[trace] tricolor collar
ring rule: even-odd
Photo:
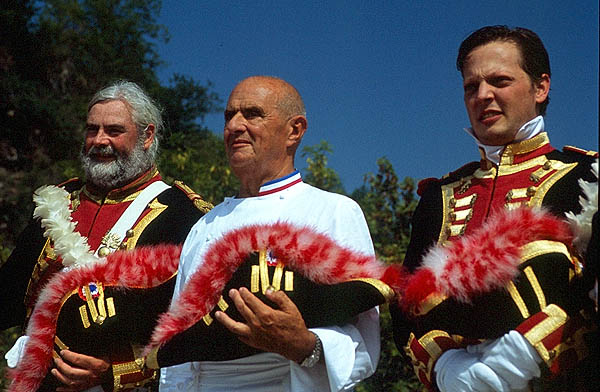
[[[301,174],[297,169],[295,171],[285,176],[265,183],[260,187],[259,191],[258,196],[262,196],[278,192],[288,188],[294,185],[302,182]]]

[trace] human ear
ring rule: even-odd
[[[153,143],[154,141],[155,132],[155,128],[154,124],[148,124],[145,129],[144,131],[145,135],[144,144],[144,150],[148,150]]]
[[[291,118],[288,122],[289,129],[288,133],[287,144],[289,146],[299,144],[307,128],[307,120],[304,116],[300,115],[296,115]]]
[[[539,80],[534,83],[535,93],[535,97],[536,103],[540,104],[544,102],[549,94],[550,84],[550,78],[548,74],[542,74]]]

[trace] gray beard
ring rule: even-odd
[[[153,165],[153,161],[149,153],[143,147],[143,140],[139,140],[130,154],[115,152],[112,146],[98,147],[92,146],[87,153],[82,149],[80,156],[81,163],[85,173],[87,181],[95,187],[107,192],[111,190],[119,188],[129,183],[141,174],[149,169]],[[115,161],[107,162],[96,161],[94,155],[97,154],[115,157]]]

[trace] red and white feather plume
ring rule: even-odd
[[[181,247],[176,245],[161,245],[154,247],[139,248],[130,252],[116,252],[89,265],[56,273],[41,292],[31,316],[26,333],[29,337],[23,356],[15,369],[9,371],[9,377],[13,380],[7,391],[14,392],[27,392],[36,391],[47,373],[52,361],[52,354],[57,321],[63,297],[75,289],[91,282],[102,282],[106,285],[129,287],[154,287],[170,278],[177,270]]]
[[[206,252],[203,264],[190,278],[180,295],[171,305],[169,311],[161,316],[146,352],[167,342],[175,335],[187,329],[197,322],[216,305],[223,289],[235,271],[248,255],[259,249],[270,249],[276,257],[285,261],[286,266],[315,282],[323,284],[334,284],[361,277],[382,279],[386,267],[373,256],[362,254],[340,246],[328,236],[318,233],[307,227],[298,227],[287,223],[279,222],[274,224],[264,225],[252,225],[231,231],[213,244]]]
[[[541,209],[522,207],[514,210],[499,210],[473,233],[447,245],[434,245],[426,254],[422,264],[404,283],[402,288],[395,287],[399,294],[398,299],[404,309],[418,309],[419,305],[430,295],[436,293],[451,297],[463,302],[469,302],[476,295],[500,288],[518,275],[521,261],[521,247],[530,242],[538,240],[554,240],[570,245],[573,238],[566,223],[553,215]]]

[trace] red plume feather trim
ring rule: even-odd
[[[323,284],[333,284],[360,277],[369,277],[379,279],[383,276],[386,267],[373,256],[361,254],[340,246],[329,237],[306,227],[298,227],[287,223],[279,222],[274,224],[264,225],[253,225],[234,230],[226,234],[209,248],[204,257],[204,263],[190,278],[181,294],[171,305],[169,311],[161,316],[146,352],[167,342],[175,335],[189,328],[210,311],[217,303],[223,289],[235,271],[248,255],[259,249],[270,249],[276,257],[285,261],[286,266],[315,282]]]
[[[17,368],[9,371],[9,377],[13,380],[8,390],[12,392],[27,392],[36,391],[47,373],[52,360],[52,354],[57,321],[63,297],[75,289],[91,282],[102,282],[105,286],[141,287],[153,287],[169,279],[177,270],[181,248],[179,245],[160,245],[155,247],[143,247],[127,252],[116,252],[94,264],[56,273],[41,292],[29,322],[26,334],[30,338],[25,347],[24,355]]]
[[[431,248],[424,257],[422,265],[408,280],[401,293],[400,299],[405,309],[415,308],[431,294],[438,293],[468,303],[473,296],[502,287],[518,275],[518,268],[521,261],[521,247],[530,242],[538,240],[548,240],[559,241],[569,245],[573,239],[566,223],[544,210],[522,207],[514,210],[500,210],[488,219],[485,224],[471,234],[445,246],[437,245]]]

